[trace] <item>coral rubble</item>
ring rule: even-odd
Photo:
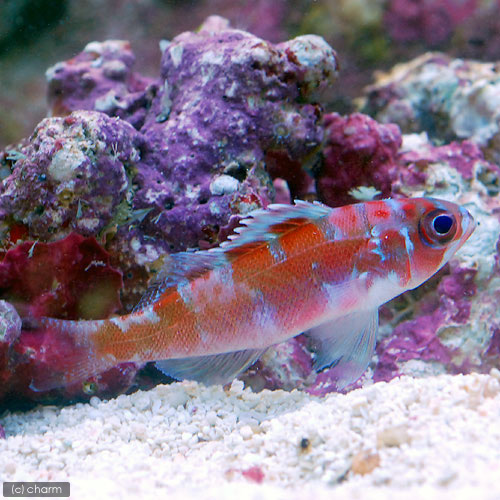
[[[447,142],[458,139],[470,139],[480,146],[488,159],[497,163],[500,161],[499,145],[500,141],[500,86],[497,63],[484,63],[470,60],[454,59],[442,53],[428,53],[407,63],[398,65],[390,72],[379,76],[377,82],[368,89],[365,107],[365,111],[379,121],[398,124],[404,133],[425,131],[433,140]]]

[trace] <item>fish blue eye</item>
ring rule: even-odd
[[[447,211],[440,209],[436,209],[427,213],[419,222],[419,232],[424,242],[432,246],[441,246],[447,244],[455,237],[457,230],[457,222],[453,214]]]
[[[433,227],[436,232],[440,235],[444,235],[448,233],[452,227],[454,222],[453,218],[445,214],[441,214],[434,218],[433,223]]]

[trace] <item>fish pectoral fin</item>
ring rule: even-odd
[[[266,349],[257,349],[253,350],[245,350],[213,355],[194,357],[169,359],[156,362],[156,367],[165,374],[179,380],[188,379],[204,383],[205,385],[222,384],[228,383],[232,380],[240,373],[257,361],[258,358],[264,353]]]
[[[332,375],[337,381],[337,390],[340,390],[357,380],[367,368],[373,354],[378,330],[378,309],[375,310],[356,312],[322,324],[306,332],[306,335],[312,340],[312,347],[315,352],[315,357],[313,365],[317,371],[328,367],[332,369]]]

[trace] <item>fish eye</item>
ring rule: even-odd
[[[434,229],[438,234],[443,235],[447,234],[453,226],[454,219],[450,215],[446,214],[442,214],[435,217],[432,223]]]
[[[421,236],[425,242],[433,246],[438,245],[444,245],[453,239],[457,231],[457,223],[453,214],[445,210],[436,209],[426,214],[420,219],[419,230]]]

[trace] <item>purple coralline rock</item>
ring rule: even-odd
[[[136,303],[148,280],[169,252],[195,247],[208,248],[226,239],[242,215],[275,200],[274,182],[281,202],[300,190],[284,166],[294,163],[298,169],[318,156],[324,139],[322,108],[316,103],[322,92],[337,76],[337,54],[320,37],[309,35],[274,45],[244,31],[232,29],[224,18],[210,17],[196,33],[188,32],[162,44],[161,76],[155,82],[132,73],[133,56],[126,42],[90,43],[80,55],[49,70],[49,99],[54,113],[67,115],[43,119],[30,138],[0,156],[0,226],[4,251],[23,240],[56,241],[73,232],[96,237],[110,255],[111,263],[123,273],[122,305],[124,313]],[[121,365],[84,385],[57,391],[67,399],[93,394],[113,394],[133,386],[137,367]],[[23,330],[18,345],[37,346],[40,341],[35,331]],[[266,169],[268,162],[281,177]],[[44,393],[30,396],[44,401]],[[311,180],[300,189],[311,189]]]
[[[474,281],[476,270],[461,266],[454,261],[447,271],[451,274],[443,276],[436,288],[431,290],[427,294],[420,297],[412,306],[412,314],[415,318],[402,321],[393,330],[390,336],[381,341],[377,347],[378,361],[373,377],[374,381],[389,380],[400,374],[401,365],[411,360],[433,361],[440,364],[443,368],[450,372],[460,371],[461,367],[454,363],[454,349],[445,345],[440,338],[440,330],[455,328],[468,322],[471,314],[471,298],[477,294],[477,286]]]
[[[217,244],[227,236],[235,221],[233,217],[270,203],[274,198],[272,179],[266,169],[266,162],[272,156],[300,162],[317,153],[323,140],[322,113],[315,100],[324,87],[336,79],[337,63],[335,52],[318,36],[305,36],[277,45],[273,45],[243,31],[231,29],[226,20],[211,16],[197,33],[186,32],[163,46],[160,90],[154,99],[140,133],[144,139],[141,159],[134,182],[133,211],[144,215],[139,228],[123,228],[112,245],[116,253],[133,255],[136,266],[155,265],[165,253],[196,247],[206,248]]]
[[[66,115],[75,110],[94,110],[125,119],[138,129],[142,125],[153,96],[157,89],[156,83],[151,79],[142,76],[132,71],[135,57],[128,42],[117,40],[109,40],[101,43],[97,42],[89,43],[82,52],[70,60],[58,63],[47,70],[46,75],[48,83],[48,98],[51,114],[57,116]]]
[[[0,188],[0,204],[5,235],[13,222],[24,224],[28,229],[27,238],[56,239],[72,231],[106,237],[108,250],[117,257],[125,277],[124,305],[131,306],[137,295],[127,299],[139,281],[145,282],[148,272],[160,266],[164,253],[195,247],[210,247],[224,239],[237,222],[231,218],[274,201],[274,189],[267,162],[281,172],[280,165],[294,162],[298,165],[316,155],[323,141],[322,112],[316,101],[322,90],[333,82],[337,73],[336,53],[319,37],[310,35],[274,45],[243,31],[232,29],[224,18],[209,17],[197,33],[187,32],[162,45],[161,77],[155,85],[132,72],[133,56],[127,43],[116,41],[89,44],[81,54],[48,70],[49,96],[54,111],[71,114],[65,117],[45,119],[31,138],[4,167],[13,169]],[[286,196],[288,185],[278,181],[280,200]]]
[[[269,176],[265,169],[267,155],[280,154],[299,162],[316,153],[322,142],[321,110],[314,102],[319,92],[336,78],[337,62],[334,51],[318,36],[304,36],[275,46],[245,32],[231,29],[220,18],[212,17],[203,25],[198,33],[183,33],[165,46],[162,61],[162,84],[142,129],[147,145],[143,153],[136,197],[138,208],[152,207],[151,216],[145,220],[146,231],[159,233],[171,243],[174,250],[198,246],[201,239],[216,244],[218,231],[227,224],[229,215],[245,213],[270,202],[274,195]]]
[[[500,82],[498,78],[499,64],[449,58],[446,54],[430,53],[419,57],[408,63],[397,65],[387,74],[379,75],[376,83],[368,88],[364,111],[379,121],[386,123],[398,123],[403,133],[426,132],[431,139],[438,143],[467,139],[477,143],[489,160],[498,163],[500,159],[499,147],[500,141]]]

